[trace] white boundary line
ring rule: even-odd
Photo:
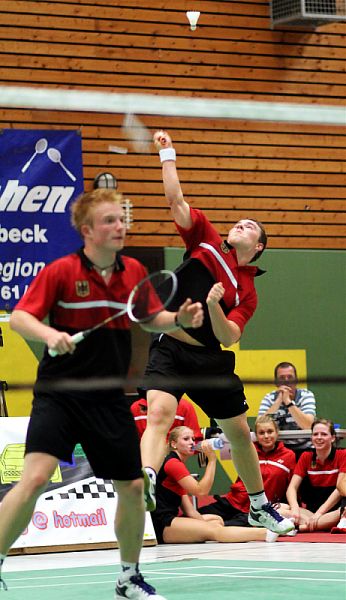
[[[8,86],[0,86],[0,107],[10,107],[55,110],[124,113],[211,118],[222,118],[280,122],[317,123],[328,125],[346,125],[346,107],[339,106],[268,102],[179,97],[144,94],[124,94],[79,90],[73,90]]]

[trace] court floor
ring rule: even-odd
[[[345,544],[295,543],[282,542],[273,544],[253,542],[244,544],[221,544],[211,543],[191,545],[174,545],[147,547],[142,550],[142,571],[152,585],[169,600],[297,600],[340,600],[346,597],[346,585],[345,570],[346,548]],[[106,600],[114,598],[114,584],[118,570],[119,550],[98,550],[85,552],[16,556],[7,557],[3,572],[9,589],[3,600]]]

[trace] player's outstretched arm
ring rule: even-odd
[[[185,229],[189,229],[192,225],[189,205],[184,199],[177,171],[176,166],[175,153],[171,139],[167,132],[160,130],[155,133],[153,137],[154,145],[159,152],[162,165],[162,172],[165,195],[171,210],[172,215],[177,224]]]

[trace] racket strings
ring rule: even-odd
[[[175,275],[171,272],[162,270],[149,276],[137,285],[130,296],[128,304],[128,310],[130,318],[137,322],[143,322],[148,321],[153,318],[168,305],[176,291],[177,285]]]

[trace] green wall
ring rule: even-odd
[[[273,250],[267,249],[258,264],[268,272],[255,280],[259,301],[256,313],[246,327],[240,343],[241,350],[305,349],[308,387],[316,394],[318,416],[330,418],[346,428],[346,415],[345,406],[346,394],[345,383],[317,382],[313,378],[345,378],[346,374],[346,251],[298,250]],[[182,260],[183,248],[165,248],[166,268],[175,268]],[[269,385],[268,391],[274,387]]]

